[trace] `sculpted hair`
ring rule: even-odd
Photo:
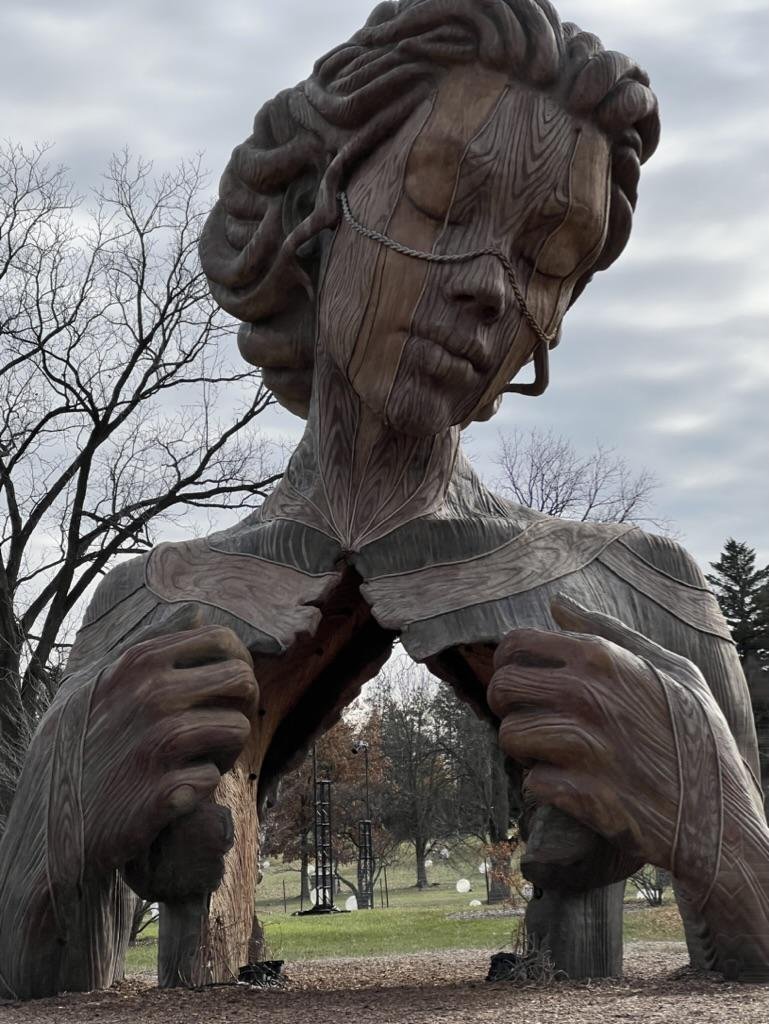
[[[336,195],[358,163],[401,125],[454,65],[476,63],[548,92],[574,117],[593,120],[612,142],[612,176],[608,231],[604,247],[589,273],[578,282],[571,297],[574,302],[596,270],[605,269],[617,258],[629,238],[641,164],[655,151],[659,136],[657,104],[646,73],[622,53],[604,50],[598,38],[569,23],[562,24],[548,0],[403,0],[379,4],[359,33],[317,61],[311,77],[267,102],[256,115],[252,135],[234,150],[220,183],[220,197],[207,221],[200,243],[201,261],[217,303],[244,323],[238,338],[244,358],[263,369],[264,380],[282,404],[299,415],[307,416],[312,379],[316,289],[320,267],[322,232],[335,227],[340,217]]]

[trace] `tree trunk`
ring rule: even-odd
[[[213,981],[223,981],[238,977],[239,967],[249,962],[249,943],[258,936],[260,929],[255,917],[255,901],[258,878],[259,832],[256,802],[256,776],[243,763],[245,756],[234,770],[223,777],[216,795],[217,801],[230,807],[235,828],[235,844],[226,857],[224,880],[212,897],[209,918],[209,951],[213,965]]]
[[[258,927],[254,916],[255,893],[258,876],[258,825],[255,794],[256,775],[249,770],[247,755],[243,755],[233,770],[222,778],[215,794],[215,801],[230,808],[234,827],[234,844],[226,855],[224,875],[221,885],[210,897],[205,895],[177,904],[161,904],[158,953],[158,978],[160,987],[197,986],[213,982],[237,979],[240,967],[248,962],[250,941]]]
[[[427,841],[422,839],[415,840],[416,870],[417,879],[416,884],[417,889],[427,889],[429,884],[427,878],[425,862],[426,856]]]
[[[509,781],[505,766],[505,758],[498,746],[495,732],[490,730],[492,774],[492,812],[489,823],[489,836],[492,846],[489,858],[489,903],[502,902],[511,898],[511,881],[510,877],[511,859],[508,837],[510,814]]]
[[[310,888],[308,871],[310,851],[309,836],[309,832],[305,831],[301,833],[300,858],[301,868],[300,897],[301,904],[309,903],[310,897]]]
[[[129,938],[129,945],[133,945],[137,940],[145,918],[149,912],[152,905],[151,901],[145,900],[137,896],[135,902]]]
[[[510,882],[511,858],[509,851],[505,853],[504,846],[500,844],[491,849],[487,862],[489,888],[488,903],[503,902],[511,898],[511,886]]]
[[[9,641],[3,625],[8,620],[5,615],[0,614],[0,659],[0,835],[4,827],[14,796],[17,778],[21,768],[29,738],[20,691],[20,653]]]

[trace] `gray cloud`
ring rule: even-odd
[[[698,559],[714,558],[729,533],[757,547],[763,561],[769,560],[768,410],[769,374],[766,225],[769,218],[764,51],[769,15],[764,0],[685,0],[675,5],[666,0],[562,0],[561,16],[597,33],[607,46],[629,52],[651,72],[663,113],[663,139],[658,153],[644,171],[634,236],[620,263],[596,279],[568,318],[563,345],[554,353],[551,390],[540,400],[507,399],[498,418],[471,431],[477,466],[488,474],[499,428],[551,426],[587,449],[598,439],[614,445],[634,466],[651,468],[662,481],[656,502],[661,515],[673,520]],[[254,112],[269,96],[307,75],[317,57],[361,26],[375,0],[290,0],[277,4],[261,0],[178,0],[125,2],[116,0],[19,0],[3,11],[0,32],[6,42],[0,73],[4,135],[22,140],[50,138],[82,187],[94,183],[110,152],[125,145],[163,165],[201,150],[217,175],[233,146],[248,133]],[[296,436],[301,424],[284,412],[268,416],[269,430]]]

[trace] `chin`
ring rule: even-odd
[[[445,394],[439,395],[420,389],[418,401],[408,400],[415,394],[412,390],[406,396],[394,392],[390,397],[386,407],[386,422],[390,428],[405,435],[417,438],[432,437],[464,422],[464,417],[472,406],[466,400],[462,402],[462,409],[458,408],[458,403],[449,401]]]

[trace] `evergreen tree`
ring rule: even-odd
[[[746,658],[769,654],[767,640],[769,613],[766,594],[769,583],[769,567],[757,570],[755,550],[746,544],[729,537],[717,562],[710,562],[715,574],[707,574],[707,579],[716,595],[723,613],[730,627],[740,658],[744,662]]]

